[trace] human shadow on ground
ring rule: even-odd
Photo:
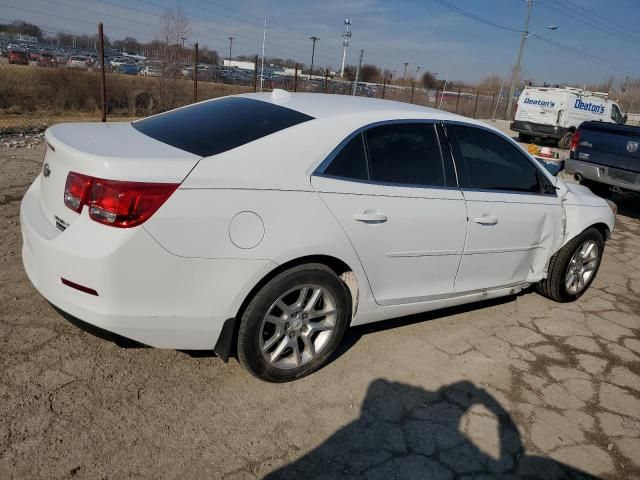
[[[513,419],[497,400],[485,390],[468,381],[457,382],[433,391],[400,383],[378,379],[370,384],[358,419],[340,429],[319,446],[296,461],[266,475],[265,480],[310,479],[385,479],[430,479],[512,478],[533,479],[595,479],[596,477],[546,457],[527,454]],[[499,456],[495,458],[479,449],[471,438],[461,431],[463,416],[470,408],[477,405],[485,407],[497,421],[497,432],[487,427],[475,436],[494,436],[498,441]]]

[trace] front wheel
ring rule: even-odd
[[[597,229],[592,227],[586,230],[570,241],[551,258],[549,265],[547,278],[538,283],[536,288],[540,294],[558,302],[569,302],[578,299],[587,289],[594,279],[600,265],[604,247],[604,240],[601,234]]]
[[[254,375],[269,382],[287,382],[306,376],[324,365],[336,349],[350,319],[351,307],[351,296],[347,286],[326,266],[319,264],[309,264],[296,267],[281,273],[268,282],[251,300],[242,316],[238,336],[238,357],[242,365]]]

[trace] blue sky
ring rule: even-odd
[[[316,65],[339,67],[342,51],[340,35],[344,18],[351,18],[353,35],[348,57],[349,63],[356,63],[360,47],[365,50],[364,60],[402,73],[403,62],[409,62],[408,72],[414,72],[416,67],[437,72],[439,76],[475,82],[490,74],[507,75],[515,62],[520,33],[501,29],[464,16],[435,0],[385,1],[381,0],[39,0],[0,0],[0,17],[3,21],[19,18],[36,23],[50,30],[63,30],[83,33],[95,31],[94,25],[101,20],[105,23],[105,33],[114,39],[130,35],[147,41],[159,35],[159,16],[165,8],[181,6],[191,21],[191,31],[187,43],[198,42],[218,50],[224,56],[228,50],[228,36],[234,36],[234,54],[258,54],[261,47],[263,17],[268,17],[267,55],[289,57],[309,63],[311,54],[311,35],[320,36],[316,51]],[[622,79],[627,75],[640,77],[640,0],[535,0],[529,31],[551,24],[559,25],[557,31],[541,30],[538,35],[565,47],[551,45],[533,35],[527,41],[523,63],[524,76],[539,82],[580,84],[601,81],[612,75]],[[443,0],[448,4],[504,27],[519,30],[523,29],[526,7],[526,0]]]

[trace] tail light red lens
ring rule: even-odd
[[[98,222],[115,227],[126,228],[133,227],[141,224],[153,215],[177,188],[180,184],[135,182],[108,180],[91,177],[74,172],[70,172],[67,178],[64,196],[65,204],[71,209],[80,213],[85,204],[89,209],[89,217]]]
[[[570,152],[575,152],[580,141],[580,130],[578,129],[574,134],[572,137],[570,147]]]

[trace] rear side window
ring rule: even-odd
[[[365,132],[365,136],[369,158],[372,181],[387,183],[429,186],[444,186],[444,171],[440,149],[433,125],[421,124],[392,124],[371,128]]]
[[[366,180],[384,184],[415,186],[445,186],[444,164],[434,124],[412,123],[409,124],[392,124],[373,127],[354,136],[337,154],[323,173],[345,179]]]
[[[345,145],[332,161],[328,168],[325,171],[326,174],[340,177],[362,180],[368,180],[368,172],[367,161],[364,147],[362,134],[358,134]]]
[[[456,125],[449,125],[446,130],[452,140],[461,187],[487,190],[541,193],[540,176],[539,171],[528,158],[513,145],[496,134],[479,128]]]
[[[144,134],[169,145],[200,156],[212,156],[233,149],[284,129],[314,119],[312,117],[294,110],[270,103],[246,98],[228,97],[217,100],[200,103],[131,123],[134,128]]]

